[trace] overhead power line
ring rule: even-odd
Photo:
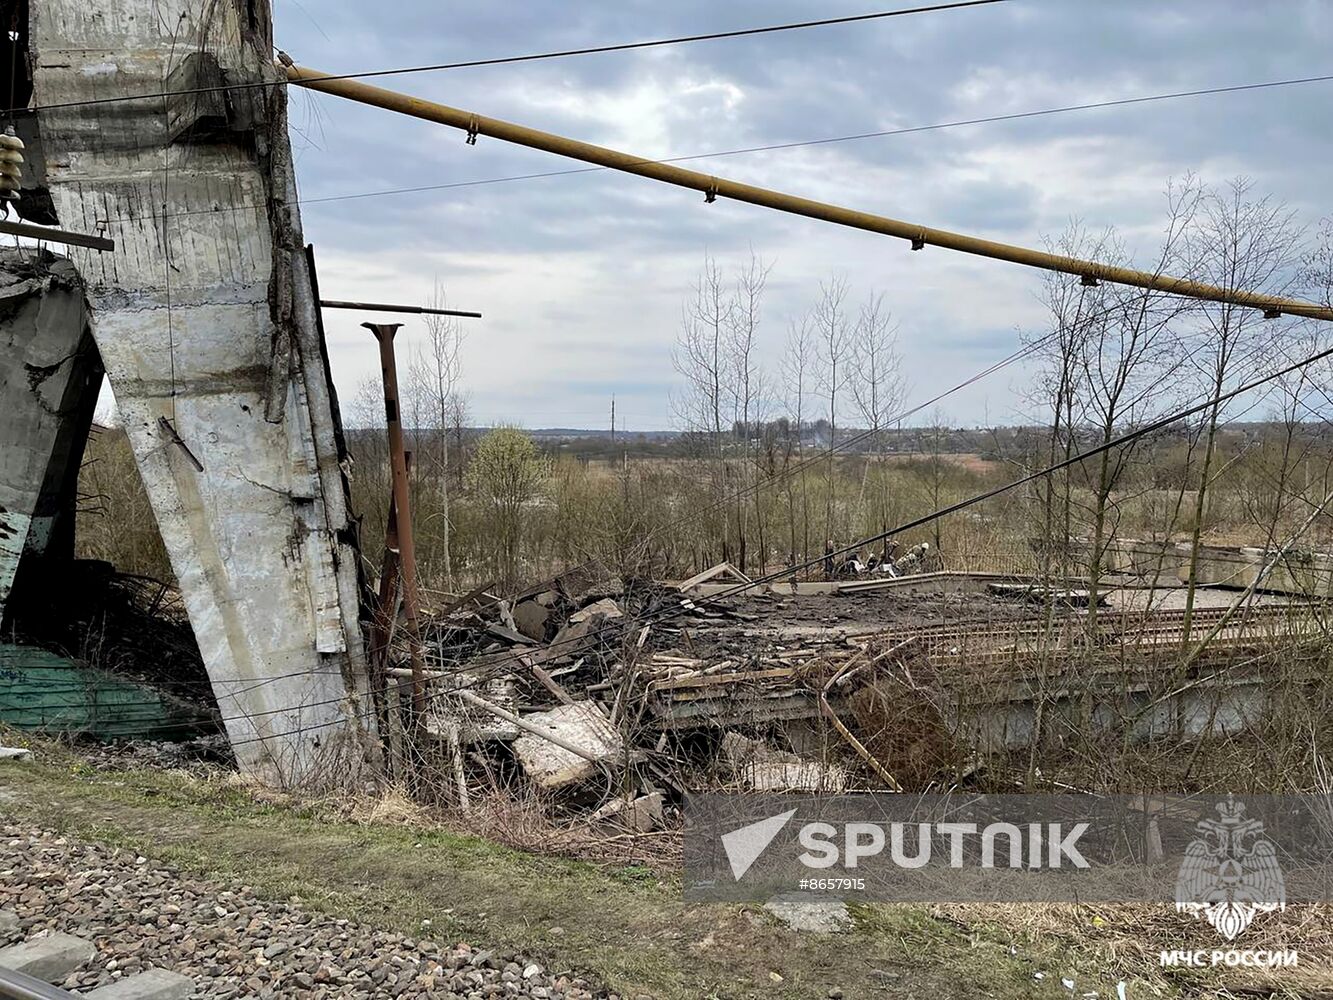
[[[668,164],[825,145],[943,130],[966,126],[1013,121],[1084,111],[1135,105],[1178,99],[1259,90],[1333,81],[1332,74],[1159,94],[966,119],[962,119],[891,129],[743,147],[643,160],[640,162]],[[602,172],[611,169],[603,166],[581,167],[435,184],[373,190],[298,199],[298,205],[307,206],[381,197],[459,189]],[[250,203],[242,205],[171,213],[173,218],[264,209],[264,203]],[[106,221],[110,223],[138,221],[138,217],[118,217]]]
[[[356,81],[331,81],[318,69],[288,65],[288,76],[302,85],[356,102],[463,131],[471,144],[480,135],[631,174],[658,182],[703,193],[708,204],[721,198],[909,242],[914,251],[930,246],[1009,262],[1029,267],[1078,275],[1086,282],[1106,281],[1263,310],[1269,316],[1288,314],[1333,321],[1333,307],[1211,285],[1189,278],[1085,260],[956,232],[807,198],[674,165],[655,162],[633,154]]]
[[[516,64],[579,56],[637,50],[857,23],[909,15],[939,12],[1004,3],[1009,0],[963,0],[954,2],[734,30],[517,55],[347,73],[325,78],[343,80],[372,78],[469,68]],[[120,103],[149,99],[160,100],[164,97],[203,94],[219,91],[233,91],[287,84],[286,80],[201,87],[179,91],[117,96],[44,105],[33,110],[51,110]]]
[[[525,55],[482,59],[348,74],[340,78],[347,79],[389,76],[423,72],[513,64],[576,56],[610,53],[759,35],[855,23],[911,15],[990,5],[1008,0],[963,0],[963,1],[788,23],[760,27],[673,37],[661,39],[559,50]]]

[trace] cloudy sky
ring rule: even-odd
[[[916,400],[928,397],[1013,351],[1020,330],[1040,327],[1039,275],[1018,266],[931,249],[913,254],[900,241],[813,222],[605,171],[535,179],[504,179],[579,165],[484,138],[471,147],[453,130],[294,89],[292,119],[306,233],[317,249],[323,293],[329,297],[424,303],[438,278],[455,306],[483,311],[486,319],[466,322],[465,377],[475,424],[513,422],[528,426],[604,426],[614,393],[620,422],[632,430],[673,427],[671,396],[680,387],[670,359],[684,303],[706,252],[731,269],[755,251],[773,265],[761,329],[765,361],[776,368],[788,323],[810,307],[822,278],[843,275],[858,298],[880,290],[900,325],[900,345]],[[1333,5],[1321,0],[1129,0],[1107,5],[1059,0],[1013,0],[992,6],[665,48],[404,76],[373,82],[470,110],[652,157],[697,154],[1123,98],[1333,73]],[[1078,218],[1094,229],[1115,225],[1146,264],[1162,217],[1167,180],[1191,171],[1218,183],[1243,173],[1314,225],[1331,211],[1331,82],[693,161],[695,169],[894,217],[1033,246]],[[793,0],[712,2],[437,0],[276,0],[277,43],[301,64],[333,73],[500,56],[724,30],[887,9],[893,4]],[[1022,418],[1021,372],[1011,369],[950,398],[944,410],[955,424],[1000,423]],[[334,376],[345,400],[376,367],[374,346],[355,313],[327,313]],[[340,196],[432,185],[457,185],[432,191],[326,201]],[[400,335],[409,347],[421,340],[415,320]]]

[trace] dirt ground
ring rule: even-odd
[[[51,759],[5,765],[0,772],[0,815],[7,824],[57,832],[80,843],[130,849],[222,891],[243,890],[258,900],[285,901],[296,895],[305,910],[355,922],[374,933],[420,936],[424,920],[442,949],[458,945],[518,953],[550,970],[576,970],[596,995],[673,1000],[770,997],[785,1000],[830,998],[1101,997],[1221,996],[1219,980],[1203,980],[1198,973],[1162,975],[1153,947],[1208,947],[1208,936],[1176,914],[1144,914],[1144,908],[853,906],[854,928],[831,936],[793,932],[756,905],[689,904],[682,900],[675,874],[636,860],[597,865],[520,852],[408,816],[362,811],[358,823],[343,806],[276,799],[232,781],[206,780],[160,771],[101,772],[76,759]],[[1236,985],[1260,985],[1254,975],[1242,974]],[[1309,917],[1300,933],[1310,939]]]

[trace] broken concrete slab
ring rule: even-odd
[[[545,642],[551,615],[551,607],[541,604],[539,599],[521,601],[514,609],[513,616],[518,631],[529,638],[539,642]]]
[[[89,941],[63,933],[53,933],[43,937],[38,937],[0,950],[0,968],[11,969],[48,982],[56,982],[62,980],[94,957],[97,951]]]
[[[98,1000],[185,1000],[194,992],[195,984],[193,980],[177,973],[155,968],[151,968],[95,989],[84,995],[88,998]]]
[[[722,562],[678,584],[678,589],[683,592],[688,592],[703,584],[723,579],[727,579],[738,584],[751,584],[751,579],[729,562]]]
[[[763,907],[793,931],[821,934],[831,934],[849,929],[854,923],[846,904],[840,901],[815,900],[794,896],[782,896],[771,899]]]
[[[610,598],[604,598],[589,605],[571,615],[568,621],[572,624],[579,624],[587,621],[595,615],[601,615],[604,620],[623,618],[623,612],[617,603]]]
[[[513,751],[523,769],[535,784],[544,789],[554,789],[584,781],[598,770],[597,762],[612,762],[623,754],[624,746],[621,737],[601,713],[597,706],[589,702],[579,702],[524,716],[523,721],[550,732],[564,742],[575,745],[594,760],[588,760],[535,734],[525,733],[513,741]]]
[[[0,911],[0,938],[8,939],[18,934],[20,927],[20,919],[17,914],[11,911]]]
[[[59,572],[43,563],[72,560],[78,471],[89,432],[103,373],[100,357],[92,339],[83,283],[71,261],[40,250],[12,249],[0,252],[0,422],[0,618],[4,612],[12,586],[25,576],[36,583]]]
[[[617,598],[625,592],[625,582],[618,576],[611,573],[604,567],[596,565],[587,565],[567,572],[556,579],[557,588],[568,600],[578,607],[606,598]]]
[[[659,792],[654,792],[632,799],[620,796],[611,800],[597,810],[590,818],[591,823],[612,823],[635,832],[645,833],[662,828],[664,824],[664,796]]]
[[[571,622],[559,630],[545,652],[545,659],[554,659],[573,656],[586,647],[606,619],[604,613],[595,613],[577,622]]]
[[[759,740],[752,740],[734,732],[727,732],[722,741],[723,755],[730,761],[734,776],[748,788],[755,791],[840,791],[848,786],[848,774],[843,768],[835,764],[782,752]]]

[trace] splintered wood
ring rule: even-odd
[[[1041,609],[986,590],[987,580],[975,581],[975,589],[928,592],[899,586],[839,595],[755,594],[721,603],[645,582],[631,585],[583,574],[537,588],[509,603],[484,595],[428,619],[428,660],[434,668],[427,729],[484,766],[511,761],[536,789],[591,792],[613,773],[647,796],[663,789],[679,794],[695,776],[757,790],[825,791],[866,785],[897,790],[965,772],[980,751],[1020,747],[1037,738],[1031,722],[1036,699],[1051,699],[1056,713],[1076,711],[1083,693],[1097,706],[1144,711],[1147,720],[1133,738],[1150,738],[1171,721],[1208,718],[1191,699],[1208,691],[1206,673],[1225,663],[1237,692],[1216,723],[1229,726],[1257,703],[1272,652],[1298,649],[1320,633],[1307,605],[1273,604],[1237,609],[1195,607],[1187,627],[1182,612],[1081,606],[1064,598]],[[1203,650],[1178,691],[1162,696],[1162,686],[1194,645]]]

